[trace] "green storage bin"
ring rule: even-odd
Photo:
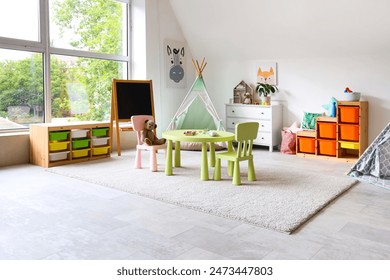
[[[92,131],[92,136],[99,137],[103,137],[108,135],[108,132],[109,128],[93,128]]]
[[[76,140],[72,140],[72,149],[77,149],[88,148],[89,146],[90,139],[78,139]]]
[[[52,141],[60,141],[67,140],[70,133],[70,131],[51,131],[53,132],[49,132],[49,140]]]

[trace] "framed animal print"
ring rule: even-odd
[[[275,62],[258,62],[256,72],[257,70],[257,78],[256,82],[259,83],[274,85],[277,85],[277,63]]]
[[[186,62],[186,51],[185,42],[182,42],[170,40],[164,40],[164,49],[165,65],[165,69],[166,83],[167,87],[186,87],[186,77],[185,73],[186,65],[185,60]]]

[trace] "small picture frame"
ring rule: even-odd
[[[261,83],[265,84],[276,85],[278,84],[277,75],[277,63],[275,62],[261,61],[263,62],[257,62],[257,67],[256,71],[257,75],[257,80],[256,78],[257,83]]]

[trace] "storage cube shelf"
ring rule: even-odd
[[[63,125],[55,124],[32,124],[30,127],[30,163],[45,167],[49,167],[79,162],[104,158],[109,157],[111,153],[111,141],[109,123],[95,122],[76,122]],[[100,150],[95,150],[94,146],[99,146]],[[93,134],[100,136],[105,137],[94,137]]]
[[[299,131],[297,134],[297,155],[305,157],[315,157],[325,159],[335,159],[348,162],[356,161],[363,153],[366,149],[368,145],[368,101],[340,101],[337,105],[337,117],[318,117],[316,120],[316,130],[312,131]]]

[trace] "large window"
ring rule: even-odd
[[[0,82],[0,129],[26,128],[31,123],[43,122],[43,103],[44,99],[43,86],[43,58],[41,53],[37,53],[21,51],[8,50],[0,49]]]
[[[39,23],[38,19],[39,11],[39,0],[11,0],[13,1],[2,0],[0,3],[0,36],[5,37],[17,39],[28,40],[37,42],[40,41],[39,32]]]
[[[17,1],[0,1],[0,132],[15,129],[28,128],[30,123],[88,120],[109,120],[112,79],[128,79],[130,59],[129,53],[129,0],[17,0]]]

